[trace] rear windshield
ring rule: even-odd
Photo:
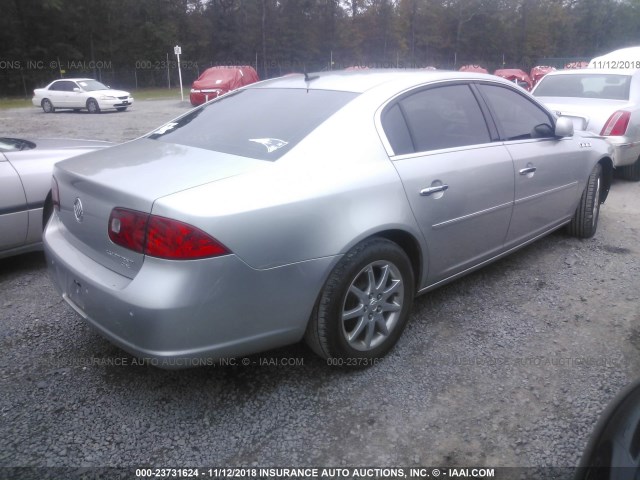
[[[630,88],[631,76],[625,75],[603,74],[585,74],[579,75],[563,75],[547,76],[543,78],[533,94],[538,97],[565,97],[588,98],[620,100],[628,100]]]
[[[180,118],[163,126],[150,134],[149,138],[165,142],[190,146],[263,160],[274,161],[281,157],[330,116],[358,95],[351,92],[297,89],[246,89],[230,93],[213,102],[200,107]]]

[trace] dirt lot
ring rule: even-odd
[[[390,356],[373,368],[357,371],[329,367],[301,345],[262,354],[237,365],[170,372],[132,364],[133,359],[90,330],[52,289],[42,254],[24,255],[0,262],[0,466],[121,466],[125,467],[242,466],[472,466],[571,467],[577,463],[599,413],[623,386],[640,375],[640,183],[616,181],[601,214],[599,231],[593,239],[577,240],[558,232],[472,275],[417,299],[407,331]],[[36,109],[0,111],[5,133],[20,136],[57,136],[126,141],[150,130],[189,108],[178,101],[147,101],[122,114],[59,113],[47,115]],[[556,476],[570,479],[571,470],[561,470]],[[528,477],[540,476],[531,469]]]

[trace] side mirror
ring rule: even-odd
[[[75,87],[74,86],[73,91],[76,92],[80,93],[81,91],[81,89],[77,87]]]
[[[566,117],[558,117],[555,128],[555,136],[559,138],[566,137],[572,137],[574,133],[574,127],[573,122],[570,118]]]

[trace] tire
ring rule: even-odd
[[[44,232],[44,230],[53,212],[53,207],[51,194],[50,192],[47,196],[44,204],[42,222],[42,228]]]
[[[568,234],[580,238],[590,238],[596,233],[599,217],[602,179],[602,166],[598,163],[592,171],[590,175],[573,218],[567,227]]]
[[[53,113],[55,112],[55,108],[49,99],[46,98],[41,101],[41,106],[45,114],[46,113]]]
[[[100,109],[98,104],[96,100],[92,98],[91,98],[87,100],[86,104],[87,110],[91,113],[99,113]]]
[[[116,109],[118,112],[122,112],[126,111],[127,107],[116,107]]]
[[[324,286],[305,333],[305,341],[315,353],[326,359],[361,360],[347,364],[355,366],[367,366],[372,364],[366,361],[384,356],[396,343],[405,327],[414,297],[414,273],[407,254],[396,244],[384,238],[373,238],[358,244],[341,259],[329,276]],[[348,365],[342,362],[338,365]]]
[[[633,164],[621,167],[620,166],[619,173],[620,178],[631,181],[640,181],[640,158],[638,158]]]

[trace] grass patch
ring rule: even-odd
[[[0,109],[19,108],[24,108],[32,106],[31,100],[22,98],[0,98]]]
[[[164,88],[150,88],[144,89],[132,90],[130,91],[134,98],[134,101],[143,100],[178,99],[180,99],[180,92],[179,88],[174,88],[170,89]],[[0,109],[23,108],[33,107],[30,97],[29,99],[13,97],[5,97],[0,99]],[[188,100],[190,88],[184,88],[183,90],[185,100]]]

